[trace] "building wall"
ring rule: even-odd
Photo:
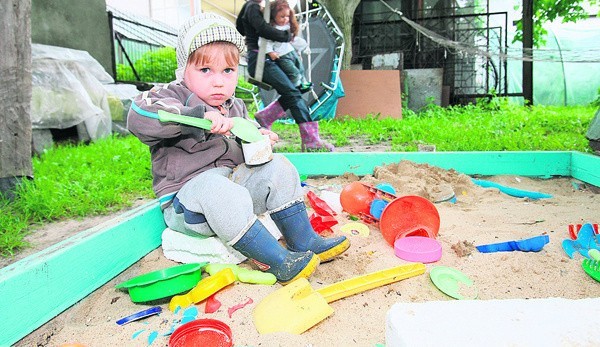
[[[131,13],[137,15],[146,17],[150,17],[150,8],[149,4],[151,0],[105,0],[106,4],[122,11]]]
[[[135,14],[148,17],[162,22],[172,27],[177,29],[186,22],[189,17],[202,12],[212,12],[221,15],[232,22],[235,22],[236,17],[246,0],[130,0],[126,1],[120,0],[106,0],[107,4],[122,11],[135,13]]]
[[[206,0],[204,1],[200,1],[203,12],[213,12],[221,15],[231,21],[235,22],[236,17],[245,2],[245,0]]]
[[[32,0],[31,11],[31,33],[32,43],[37,43],[63,47],[87,51],[92,56],[103,66],[108,73],[112,75],[111,48],[112,43],[106,10],[105,0]]]

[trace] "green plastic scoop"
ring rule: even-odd
[[[233,128],[231,129],[231,133],[243,140],[247,142],[257,142],[263,140],[263,136],[255,125],[250,121],[244,118],[238,117],[232,117],[234,124]],[[164,122],[175,122],[208,130],[211,129],[212,122],[210,120],[172,113],[160,110],[158,112],[159,121]]]
[[[445,294],[453,298],[461,300],[468,299],[477,299],[477,289],[474,285],[473,281],[460,271],[450,267],[442,266],[435,266],[430,271],[430,277],[434,285]]]
[[[587,274],[594,279],[599,282],[600,282],[600,261],[587,259],[584,259],[582,263],[582,267]]]

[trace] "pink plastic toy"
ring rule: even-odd
[[[442,255],[442,248],[440,243],[436,239],[422,236],[408,236],[395,240],[394,245],[395,255],[404,260],[415,262],[430,263],[438,261]]]

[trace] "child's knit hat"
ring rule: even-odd
[[[192,17],[180,28],[178,37],[177,54],[177,59],[178,69],[185,69],[189,55],[202,46],[215,41],[224,41],[233,43],[242,54],[245,49],[244,37],[237,31],[233,23],[218,15],[213,13],[202,13]]]

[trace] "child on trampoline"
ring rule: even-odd
[[[266,51],[269,58],[277,64],[301,93],[306,93],[312,89],[313,84],[306,80],[304,67],[298,53],[304,51],[308,46],[305,40],[298,36],[300,30],[294,11],[286,0],[275,0],[270,3],[270,24],[276,29],[290,32],[293,37],[291,42],[279,42],[266,39],[262,37],[259,38],[259,47],[264,39],[266,42]]]
[[[154,191],[160,202],[166,225],[173,230],[186,234],[209,236],[216,235],[220,241],[243,254],[262,270],[274,274],[278,281],[285,283],[312,274],[320,262],[331,260],[348,249],[351,243],[344,237],[321,238],[311,227],[297,170],[285,156],[276,153],[270,162],[257,166],[245,165],[240,142],[229,135],[233,125],[232,117],[247,117],[247,110],[242,100],[233,97],[237,83],[239,56],[245,50],[244,39],[230,22],[216,14],[204,13],[191,18],[180,30],[178,40],[176,81],[143,93],[135,98],[128,115],[128,129],[150,148]],[[212,120],[211,131],[176,123],[159,121],[157,114],[161,110]],[[256,217],[267,212],[285,239],[286,247],[282,246]],[[266,129],[260,129],[263,134],[269,135],[272,144],[279,139],[276,134]]]
[[[293,35],[288,31],[277,30],[264,20],[263,11],[266,0],[246,0],[240,11],[236,23],[236,27],[241,34],[245,36],[247,51],[248,72],[251,76],[255,76],[259,58],[264,61],[262,81],[275,89],[280,97],[264,108],[254,114],[256,121],[265,128],[270,129],[272,124],[277,120],[287,115],[286,110],[289,110],[300,131],[302,151],[333,151],[336,147],[320,138],[318,121],[313,120],[308,106],[299,90],[294,86],[278,64],[265,57],[258,57],[259,46],[258,41],[260,36],[274,41],[283,42],[291,41]]]

